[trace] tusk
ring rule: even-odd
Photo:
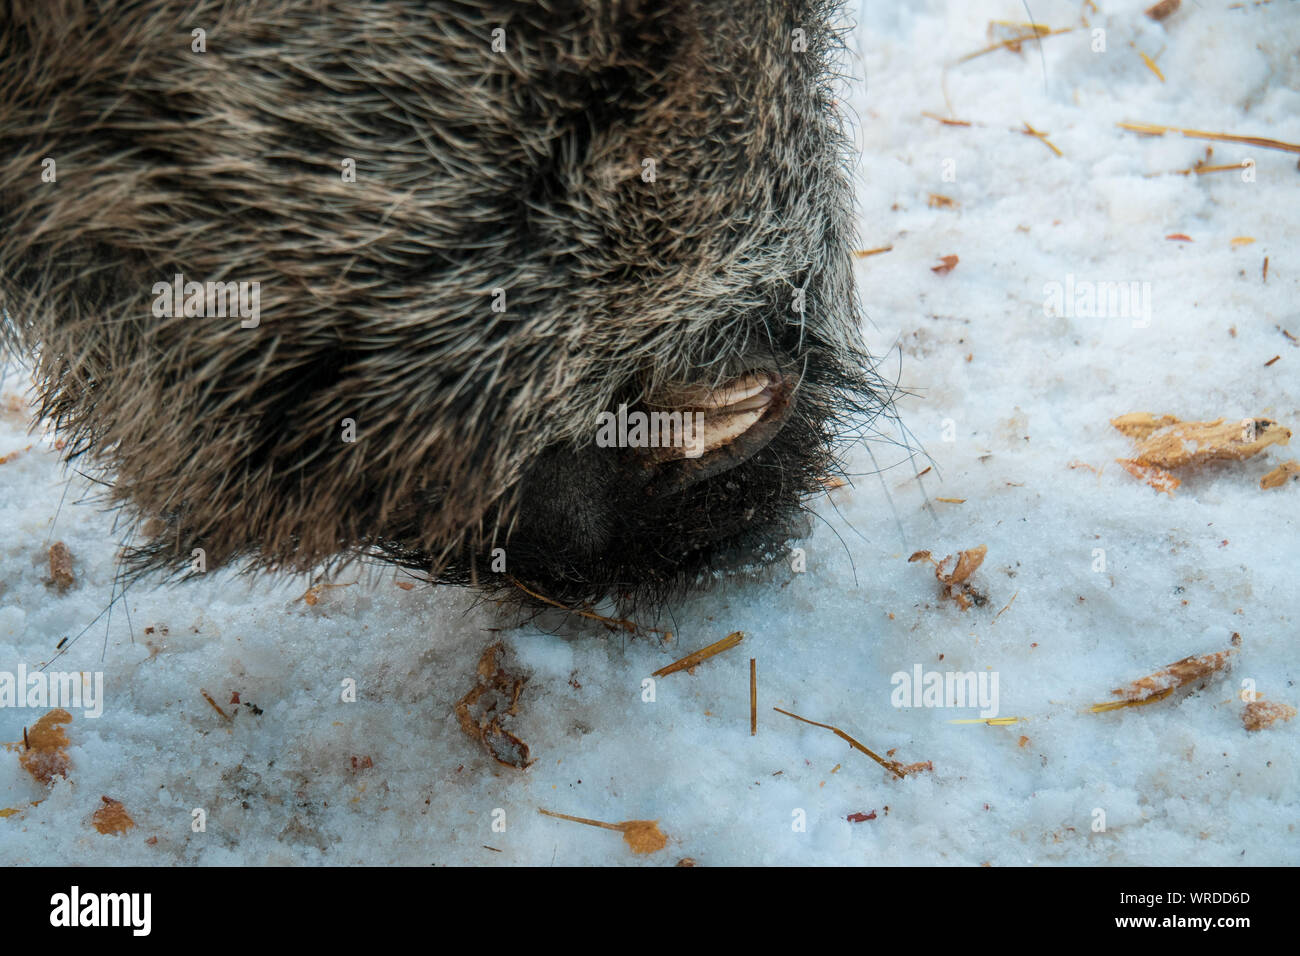
[[[672,390],[650,403],[656,407],[673,409],[689,416],[692,424],[701,421],[696,415],[702,415],[702,426],[687,446],[655,448],[650,454],[651,460],[659,462],[698,457],[731,444],[744,435],[765,417],[782,391],[783,380],[774,373],[760,371],[746,374],[716,389],[689,387]]]
[[[700,387],[686,387],[670,391],[652,404],[678,409],[692,409],[729,408],[751,400],[776,384],[777,378],[765,372],[749,373],[717,389],[708,389]]]

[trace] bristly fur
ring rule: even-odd
[[[512,577],[559,601],[663,597],[708,569],[723,550],[778,544],[819,479],[832,471],[841,420],[879,412],[884,393],[861,346],[850,262],[852,206],[847,143],[831,88],[841,48],[832,0],[463,2],[308,0],[226,3],[184,0],[8,0],[0,10],[0,292],[10,346],[35,357],[41,412],[67,438],[67,455],[112,481],[111,499],[163,527],[132,553],[135,571],[184,570],[197,546],[213,566],[306,569],[348,554],[375,553],[443,580],[497,588]],[[759,355],[800,373],[792,418],[775,439],[747,462],[664,500],[647,498],[616,451],[593,447],[597,413],[683,383],[718,386]],[[242,329],[237,319],[152,316],[153,286],[179,272],[188,279],[261,282],[261,325]],[[57,183],[40,181],[44,158],[57,161]],[[491,550],[505,548],[506,574],[491,570]],[[205,28],[207,52],[192,52],[192,29]],[[492,312],[493,289],[506,290],[507,313]],[[356,421],[357,442],[341,441],[343,418]],[[356,183],[341,181],[343,159],[355,159]],[[492,30],[503,28],[506,52],[492,52]],[[655,160],[655,182],[643,181],[643,159]],[[798,29],[808,49],[791,49]]]

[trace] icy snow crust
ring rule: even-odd
[[[216,575],[180,588],[139,586],[93,627],[53,667],[104,672],[108,698],[101,718],[73,714],[68,778],[44,788],[0,751],[0,846],[3,864],[670,864],[687,855],[702,864],[1293,864],[1300,861],[1297,720],[1248,734],[1241,723],[1243,679],[1269,700],[1300,705],[1295,651],[1298,484],[1261,492],[1258,478],[1300,448],[1273,448],[1256,460],[1204,468],[1168,498],[1113,464],[1132,448],[1107,420],[1137,410],[1194,420],[1262,416],[1300,427],[1300,352],[1276,327],[1299,335],[1296,155],[1217,142],[1211,163],[1255,162],[1253,183],[1236,172],[1147,176],[1191,167],[1210,144],[1173,135],[1149,139],[1114,126],[1129,119],[1300,142],[1300,15],[1291,4],[1191,3],[1161,25],[1142,16],[1143,3],[1104,0],[1091,25],[1106,29],[1105,53],[1087,28],[943,69],[943,64],[985,46],[988,20],[1025,20],[1020,2],[865,4],[850,43],[859,79],[848,97],[864,159],[859,172],[862,246],[894,249],[858,262],[870,343],[907,390],[898,410],[935,465],[886,443],[853,452],[854,483],[821,501],[802,574],[785,562],[678,603],[653,624],[674,631],[672,644],[541,621],[514,629],[464,591],[396,588],[392,570],[344,571],[313,607],[298,599],[309,582]],[[66,477],[48,437],[24,434],[23,414],[10,409],[0,421],[0,455],[35,444],[0,470],[0,671],[50,660],[61,637],[76,635],[108,605],[120,536],[75,473],[51,536]],[[498,765],[462,733],[453,712],[485,647],[501,638],[531,676],[513,727],[537,760],[525,773]],[[951,723],[978,710],[893,707],[891,674],[928,670],[997,673],[1000,715],[1028,718],[1008,726]],[[1234,631],[1243,638],[1231,670],[1149,706],[1095,715],[1084,711],[1116,688],[1186,656],[1227,649]],[[1045,314],[1045,289],[1068,280],[1149,282],[1151,319]],[[972,580],[989,602],[964,612],[943,598],[929,565],[906,561],[919,548],[941,557],[982,543],[989,555]],[[539,816],[538,807],[611,822],[656,818],[671,840],[666,850],[636,857],[617,833]],[[840,727],[876,752],[934,767],[899,780],[831,733],[774,712],[773,706]],[[641,699],[649,673],[738,629],[745,642],[697,668],[658,679],[653,704]],[[47,587],[46,538],[71,547],[78,584],[62,596]],[[122,802],[137,825],[122,836],[99,835],[90,822],[104,795]],[[1037,0],[1032,12],[1051,27],[1078,26],[1078,4]],[[42,709],[2,708],[0,739],[17,742]],[[758,659],[758,736],[749,735],[749,657]],[[27,379],[11,372],[3,392],[23,395]],[[1017,130],[1027,121],[1065,154]],[[960,261],[947,276],[930,270],[950,253]],[[921,110],[978,124],[942,126]],[[956,208],[931,208],[929,193],[952,197]],[[356,703],[340,700],[346,678],[356,680]],[[1138,49],[1156,59],[1164,84],[1143,64]]]

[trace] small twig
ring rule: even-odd
[[[773,710],[805,723],[832,731],[838,736],[894,774],[898,779],[903,779],[905,775],[900,770],[896,762],[887,761],[879,756],[843,731],[831,725],[817,722],[786,711],[774,706]]]

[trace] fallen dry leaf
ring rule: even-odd
[[[1154,489],[1172,496],[1174,490],[1181,485],[1181,480],[1163,469],[1127,459],[1115,459],[1119,464],[1134,477],[1145,482]]]
[[[1297,713],[1296,708],[1277,702],[1258,700],[1246,704],[1242,717],[1246,731],[1258,731],[1269,727],[1278,720],[1287,721],[1294,717]]]
[[[951,272],[959,262],[958,255],[945,255],[940,258],[940,265],[932,267],[932,272],[941,275],[945,275]]]
[[[92,817],[92,822],[96,830],[102,834],[120,834],[134,827],[135,823],[126,810],[122,803],[106,796],[100,797],[105,805],[95,811]]]
[[[69,758],[64,749],[69,741],[61,725],[69,723],[74,719],[68,711],[61,709],[54,709],[43,715],[32,727],[25,730],[25,746],[19,757],[20,765],[40,783],[50,784],[55,775],[66,777],[70,764]]]
[[[1286,445],[1291,437],[1291,430],[1269,419],[1251,418],[1229,422],[1221,419],[1211,422],[1182,422],[1169,416],[1155,417],[1145,413],[1137,413],[1112,420],[1111,424],[1130,437],[1135,438],[1138,452],[1136,459],[1140,464],[1167,469],[1175,469],[1197,465],[1214,460],[1246,460],[1274,444]],[[1139,439],[1136,435],[1137,431],[1145,433]]]
[[[1157,419],[1149,413],[1141,412],[1122,415],[1111,420],[1111,424],[1124,435],[1137,441],[1143,440],[1156,430],[1172,425],[1177,424],[1179,420],[1173,416],[1165,415]]]
[[[526,769],[532,762],[528,745],[501,725],[504,718],[517,716],[520,696],[528,678],[508,672],[504,664],[505,646],[499,642],[488,647],[481,656],[477,669],[477,685],[456,703],[455,711],[461,726],[467,735],[480,742],[491,756],[500,763],[518,769]]]
[[[1157,490],[1171,495],[1181,483],[1169,470],[1196,466],[1215,460],[1246,460],[1273,444],[1286,445],[1291,437],[1291,430],[1269,419],[1251,418],[1230,422],[1221,419],[1211,422],[1183,422],[1167,414],[1158,418],[1148,413],[1131,413],[1111,420],[1111,425],[1134,441],[1138,455],[1133,459],[1116,459],[1128,472]]]
[[[940,572],[943,565],[949,558],[944,559],[936,570],[936,576],[950,584],[962,583],[967,580],[982,563],[987,553],[987,546],[981,545],[975,548],[959,552],[957,562],[953,571],[945,577]]]
[[[73,557],[70,550],[63,541],[59,541],[50,546],[48,554],[48,561],[51,578],[51,582],[60,594],[76,584],[72,569],[73,563]]]
[[[1182,0],[1162,0],[1146,10],[1146,16],[1154,20],[1159,21],[1164,19],[1171,15],[1179,9]]]
[[[936,562],[929,551],[918,551],[909,556],[909,563],[920,561],[928,561],[934,566],[935,576],[944,586],[944,596],[954,600],[965,611],[972,605],[983,606],[989,599],[966,580],[980,567],[987,553],[987,546],[981,545],[974,548],[959,552],[953,569],[950,573],[944,570],[948,562],[954,560],[952,555],[946,556],[942,561]]]
[[[1293,459],[1283,463],[1262,477],[1260,481],[1261,490],[1266,490],[1282,486],[1289,480],[1300,480],[1300,462]]]
[[[646,854],[656,852],[664,848],[667,844],[667,836],[657,827],[657,821],[643,820],[639,821],[628,821],[621,824],[625,840],[634,853]]]

